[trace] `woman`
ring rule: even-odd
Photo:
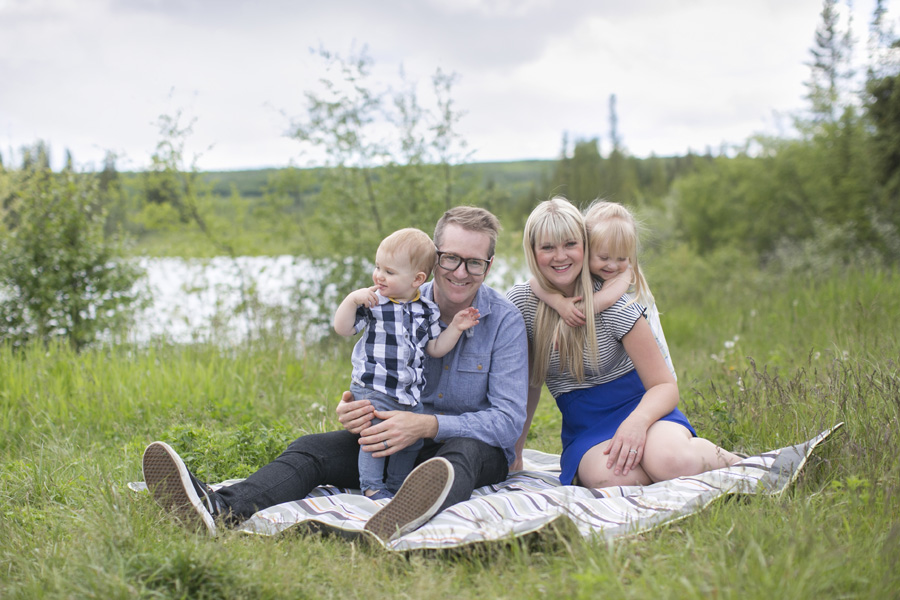
[[[521,452],[544,382],[556,400],[563,417],[562,437],[561,482],[595,488],[618,485],[643,485],[735,464],[740,458],[698,437],[684,415],[677,409],[678,387],[660,352],[640,304],[629,303],[626,297],[598,315],[587,310],[585,327],[569,328],[559,315],[536,297],[527,283],[515,285],[507,295],[523,314],[529,339],[530,382],[525,429],[517,445],[517,459],[513,466],[521,469]],[[557,197],[539,204],[526,223],[523,244],[530,271],[543,288],[570,297],[589,298],[602,283],[593,284],[586,259],[587,237],[582,214],[567,200]]]

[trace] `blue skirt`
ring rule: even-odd
[[[589,388],[571,391],[555,398],[563,419],[561,436],[562,440],[561,471],[560,480],[563,485],[572,485],[579,465],[585,453],[594,446],[612,438],[620,425],[638,405],[646,391],[636,371],[634,370],[615,380]],[[696,437],[695,431],[681,411],[677,407],[659,420],[674,422],[683,425]]]

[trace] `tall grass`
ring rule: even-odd
[[[321,597],[511,598],[515,597],[736,598],[896,597],[900,588],[900,349],[896,323],[900,321],[900,283],[897,272],[853,271],[840,278],[778,279],[750,275],[697,288],[670,282],[654,285],[678,373],[684,409],[701,434],[729,447],[754,453],[799,442],[840,421],[847,423],[784,496],[724,501],[685,521],[614,543],[582,539],[566,526],[521,539],[460,551],[398,555],[338,537],[290,533],[278,538],[257,538],[229,532],[214,541],[187,531],[161,513],[149,497],[126,490],[125,482],[140,480],[140,454],[148,441],[165,438],[183,453],[190,466],[208,480],[243,476],[273,457],[296,435],[338,427],[333,409],[348,377],[347,351],[318,350],[299,356],[276,342],[228,352],[209,346],[108,347],[75,354],[64,345],[0,351],[0,598],[288,598]],[[527,446],[558,453],[559,416],[548,395],[540,405]]]

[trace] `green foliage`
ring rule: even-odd
[[[334,302],[352,289],[365,285],[376,248],[384,236],[401,227],[416,227],[430,234],[438,218],[447,208],[467,201],[467,190],[458,184],[452,162],[464,158],[464,145],[455,130],[459,115],[453,104],[451,93],[454,77],[438,71],[432,79],[436,105],[430,110],[420,105],[414,84],[398,90],[382,89],[372,79],[373,62],[364,51],[346,58],[322,49],[318,53],[329,72],[321,81],[322,92],[307,91],[306,114],[292,124],[293,137],[310,149],[326,157],[329,168],[318,171],[320,188],[313,201],[306,201],[303,184],[295,171],[289,170],[269,185],[282,193],[267,194],[270,212],[283,214],[290,208],[296,238],[303,239],[307,256],[328,274],[311,296],[325,299],[321,319],[328,319]]]
[[[656,256],[650,280],[657,295],[668,299],[670,282],[687,278],[680,296],[659,303],[678,372],[683,408],[703,435],[739,450],[755,453],[800,442],[841,420],[846,424],[784,495],[716,503],[686,520],[612,543],[584,538],[566,524],[525,538],[450,552],[395,554],[339,536],[294,531],[272,538],[225,532],[217,540],[188,531],[166,516],[147,495],[129,491],[124,483],[140,480],[140,454],[148,442],[161,438],[178,447],[192,468],[213,479],[241,476],[269,460],[295,435],[338,428],[333,409],[346,382],[346,354],[328,355],[320,348],[298,357],[286,345],[225,351],[208,345],[88,348],[79,354],[66,344],[35,345],[15,351],[7,342],[0,350],[0,502],[0,595],[4,598],[138,597],[155,598],[211,597],[268,598],[389,596],[426,598],[661,597],[892,597],[900,585],[900,428],[900,382],[896,360],[900,346],[889,325],[900,319],[900,273],[895,269],[851,272],[805,279],[746,270],[722,249],[699,259],[695,266],[683,246],[666,265]],[[544,396],[526,446],[559,453],[559,414],[549,396]],[[367,585],[348,584],[348,570]]]
[[[65,338],[76,348],[82,348],[101,336],[120,331],[129,320],[140,299],[133,285],[142,274],[135,264],[124,258],[121,244],[105,233],[106,214],[97,177],[68,170],[54,174],[43,160],[33,161],[26,157],[24,168],[0,173],[0,190],[3,195],[0,243],[0,338],[22,344],[31,339],[46,341],[56,338]]]

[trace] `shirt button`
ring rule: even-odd
[[[439,393],[438,396],[438,398],[443,398],[443,394],[441,393]]]
[[[477,368],[478,370],[482,370],[482,365],[478,365]]]
[[[445,365],[444,367],[445,371],[449,370],[449,365]]]

